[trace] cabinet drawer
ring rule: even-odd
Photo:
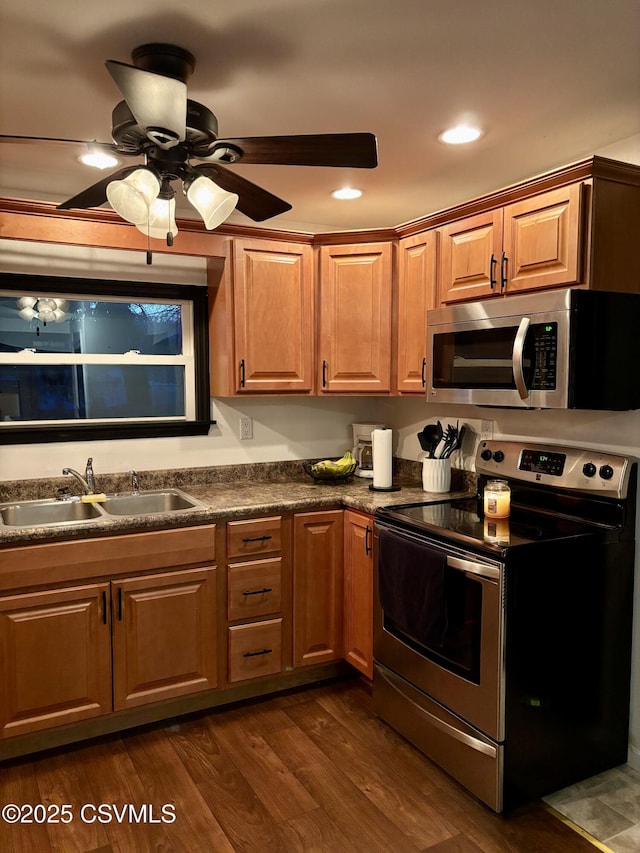
[[[228,620],[233,621],[243,619],[252,619],[259,616],[278,613],[281,609],[282,573],[282,557],[234,564],[228,567]]]
[[[235,626],[228,629],[229,663],[228,682],[233,682],[275,674],[282,671],[282,634],[283,620],[280,618],[272,620],[244,625]]]
[[[31,545],[21,545],[0,550],[0,591],[41,584],[67,583],[102,576],[195,565],[211,565],[215,559],[215,524],[183,528],[169,529]]]
[[[229,558],[266,555],[279,552],[281,548],[281,534],[282,520],[280,516],[229,522],[227,526],[227,545]]]

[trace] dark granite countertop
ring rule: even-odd
[[[13,527],[0,524],[0,547],[44,541],[93,537],[146,530],[213,523],[217,520],[290,511],[336,507],[349,508],[373,514],[378,507],[421,501],[433,501],[472,494],[474,489],[474,475],[464,471],[454,471],[453,484],[456,490],[446,494],[427,493],[423,490],[416,463],[396,466],[394,484],[400,485],[400,491],[370,491],[371,480],[355,477],[343,484],[315,484],[303,473],[299,463],[270,463],[265,465],[224,466],[213,469],[186,469],[170,472],[148,472],[141,476],[141,489],[178,488],[200,501],[203,506],[177,512],[166,512],[130,517],[111,516],[78,524],[32,527]],[[2,502],[52,497],[61,485],[68,485],[68,480],[35,481],[1,485],[0,494]],[[128,491],[123,475],[104,475],[97,485],[107,493]]]

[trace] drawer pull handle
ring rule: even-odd
[[[264,594],[272,592],[272,588],[265,588],[260,589],[256,590],[247,590],[243,591],[242,595],[244,596],[257,595]]]
[[[264,541],[272,539],[272,535],[261,535],[263,536],[251,537],[246,537],[241,540],[246,543],[253,542]]]
[[[272,653],[273,649],[262,649],[262,650],[251,652],[244,652],[243,657],[247,658],[257,656],[264,655]]]

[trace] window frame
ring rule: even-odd
[[[126,281],[73,277],[35,275],[18,273],[0,273],[0,290],[14,292],[20,295],[41,294],[68,294],[83,298],[104,296],[142,302],[146,299],[191,301],[193,317],[194,384],[193,388],[195,408],[194,420],[165,420],[94,423],[81,422],[39,425],[22,425],[17,421],[14,426],[0,428],[0,445],[82,441],[87,440],[109,440],[206,435],[214,422],[210,416],[208,301],[207,286],[172,284],[143,281]],[[132,363],[123,358],[123,365]]]

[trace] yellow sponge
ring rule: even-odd
[[[102,493],[98,493],[96,494],[87,494],[81,496],[81,502],[86,503],[100,503],[106,501],[106,494]]]

